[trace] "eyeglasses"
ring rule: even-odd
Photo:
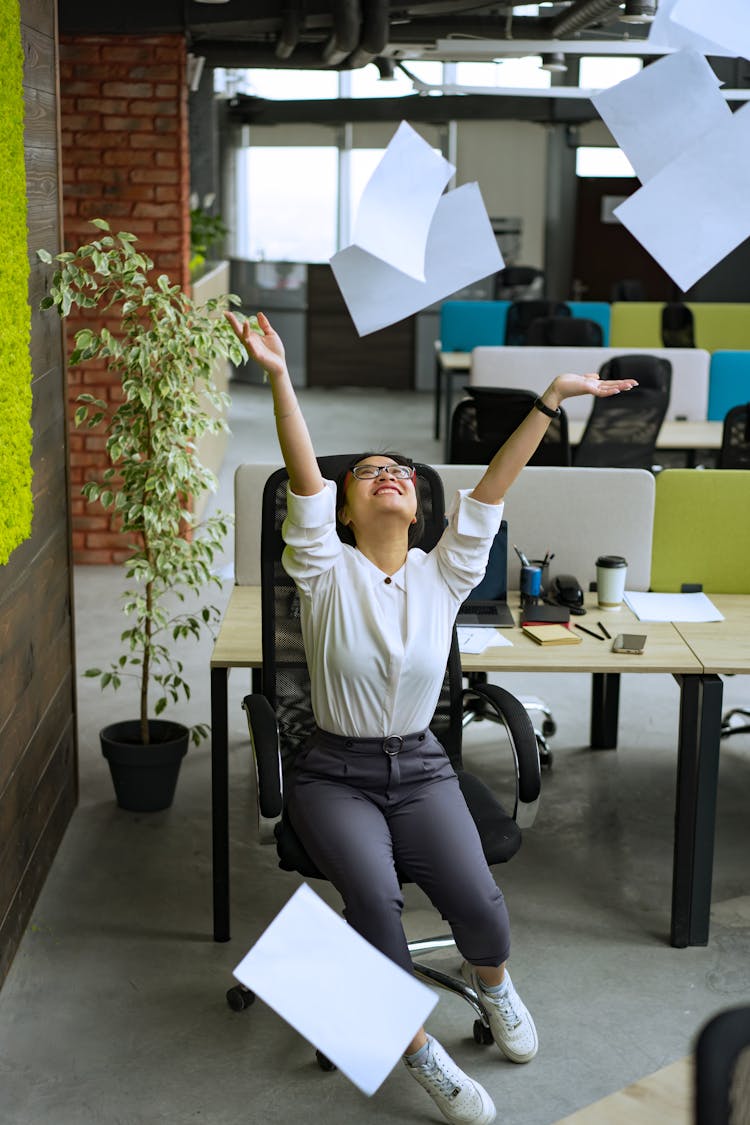
[[[351,471],[354,477],[360,480],[375,480],[383,473],[388,473],[393,479],[404,480],[412,478],[415,474],[415,470],[410,466],[401,464],[379,465],[368,463],[356,465]]]

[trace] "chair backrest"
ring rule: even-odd
[[[485,388],[473,386],[467,389],[469,397],[458,403],[452,416],[449,455],[450,462],[458,464],[488,464],[494,454],[532,409],[536,396],[533,392],[508,388]],[[545,437],[529,462],[536,465],[570,465],[567,417],[562,410],[560,417],[550,421]]]
[[[694,318],[691,309],[685,304],[681,302],[671,302],[664,305],[661,316],[661,334],[664,347],[695,347],[694,326]]]
[[[718,468],[723,469],[750,469],[750,403],[736,406],[729,410],[724,419],[722,434],[722,445],[719,457]]]
[[[543,297],[544,281],[544,273],[536,267],[522,266],[509,266],[497,272],[494,282],[494,295],[496,299],[503,300],[536,299]]]
[[[750,1006],[745,1005],[721,1011],[704,1024],[697,1038],[695,1048],[694,1125],[746,1125],[750,1117]]]
[[[612,302],[623,301],[633,301],[642,302],[647,299],[646,289],[644,283],[639,279],[621,279],[613,283],[611,290],[611,298]]]
[[[610,343],[611,306],[609,302],[601,301],[584,301],[568,300],[567,303],[573,317],[593,320],[601,326],[603,335],[603,344],[606,348]]]
[[[303,644],[298,597],[294,583],[284,570],[281,561],[284,545],[281,530],[286,515],[288,474],[283,467],[270,474],[263,491],[261,525],[261,589],[263,661],[262,690],[276,712],[282,752],[282,764],[285,770],[304,744],[315,727],[310,698],[310,684]],[[461,692],[460,659],[454,638],[454,647],[446,674],[446,681],[437,714],[443,744],[452,760],[460,752]],[[435,545],[444,528],[444,496],[440,476],[429,466],[416,464],[417,480],[424,520],[424,530],[419,546],[428,551]],[[317,459],[325,479],[335,479],[356,455],[331,455]]]
[[[601,326],[596,322],[586,318],[571,316],[539,317],[530,324],[527,333],[527,346],[535,346],[567,347],[571,346],[598,347],[603,346],[603,334]]]
[[[750,473],[744,470],[725,470],[665,469],[656,476],[653,546],[651,572],[651,589],[661,592],[679,592],[683,583],[700,583],[707,593],[750,594],[750,521],[746,518],[750,507]]]
[[[574,452],[575,466],[594,466],[650,468],[654,462],[657,437],[668,408],[671,382],[671,364],[665,359],[647,355],[627,355],[616,357],[604,364],[599,373],[601,379],[637,379],[638,386],[629,391],[608,399],[596,399],[579,444]]]
[[[505,345],[516,346],[525,345],[527,341],[527,334],[529,326],[533,320],[543,317],[556,316],[570,316],[570,309],[565,303],[549,300],[523,300],[513,302],[510,306],[507,313],[505,340]]]

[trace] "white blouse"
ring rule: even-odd
[[[412,547],[402,568],[389,578],[353,546],[343,544],[336,533],[334,481],[326,481],[326,487],[315,496],[298,496],[287,490],[288,513],[281,532],[286,544],[281,563],[299,589],[302,633],[311,682],[312,707],[318,727],[335,734],[357,737],[376,737],[417,732],[427,727],[432,720],[442,685],[458,606],[484,574],[492,540],[501,522],[503,505],[486,505],[470,497],[467,490],[458,493],[448,514],[448,525],[435,548],[429,553]]]

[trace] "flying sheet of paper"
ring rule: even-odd
[[[303,883],[235,969],[233,974],[325,1055],[364,1093],[371,1096],[386,1078],[438,1000],[432,991],[361,937],[311,889]]]
[[[624,601],[642,622],[708,622],[725,620],[723,616],[704,593],[662,593],[625,591]]]
[[[672,22],[687,30],[691,34],[714,42],[734,57],[750,58],[750,9],[746,0],[677,0],[670,15]]]
[[[659,0],[655,17],[650,26],[648,38],[649,46],[678,48],[683,47],[691,47],[706,55],[727,55],[731,57],[736,56],[736,51],[730,50],[708,38],[691,30],[682,24],[674,21],[672,14],[679,0]],[[706,3],[706,8],[713,14],[714,5]],[[701,4],[705,0],[698,0]]]
[[[613,212],[684,292],[750,235],[750,104],[732,114],[726,123],[698,140],[619,206]]]
[[[512,642],[497,629],[482,628],[476,628],[469,626],[458,626],[457,631],[458,644],[460,652],[467,654],[480,654],[490,647],[512,647]]]
[[[695,50],[686,49],[663,57],[632,77],[594,95],[591,100],[642,182],[646,182],[703,135],[726,122],[733,113],[720,90],[720,81],[704,56]]]
[[[402,121],[365,188],[359,206],[354,228],[352,243],[360,249],[368,252],[420,282],[425,280],[425,257],[430,224],[444,189],[456,168],[432,149],[407,123]]]
[[[330,263],[358,333],[363,336],[392,324],[503,268],[503,261],[477,183],[468,183],[440,197],[430,228],[427,245],[424,282],[418,281],[357,246],[350,246],[334,255]]]

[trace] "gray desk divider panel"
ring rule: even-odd
[[[542,558],[548,549],[556,554],[549,571],[552,578],[557,573],[573,573],[585,589],[595,577],[595,558],[600,554],[622,554],[628,561],[627,587],[636,590],[648,590],[650,581],[655,489],[655,479],[649,471],[638,469],[526,467],[505,498],[505,517],[508,521],[510,543],[517,543],[529,558]],[[276,463],[239,465],[235,475],[235,578],[237,585],[260,585],[260,518],[263,487],[268,476],[280,465]],[[482,466],[436,465],[445,485],[447,505],[458,488],[473,488],[483,473]],[[518,561],[512,548],[509,553],[509,588],[519,587]]]

